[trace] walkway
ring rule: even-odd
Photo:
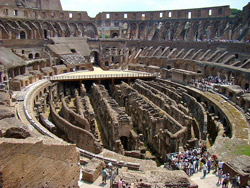
[[[129,79],[138,78],[154,78],[155,76],[154,74],[145,72],[138,71],[124,70],[103,70],[99,67],[94,67],[94,71],[88,71],[86,70],[73,72],[57,75],[49,77],[49,80],[53,81],[68,80],[87,80],[106,79],[112,79],[131,78]]]
[[[208,174],[207,174],[205,178],[201,177],[203,176],[203,172],[202,171],[194,174],[194,175],[190,177],[193,182],[198,185],[199,188],[215,188],[222,187],[222,185],[217,185],[218,178],[215,174],[211,173],[213,172],[213,170]],[[230,182],[228,187],[232,187],[231,186]]]

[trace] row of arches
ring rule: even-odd
[[[32,21],[10,20],[1,20],[0,23],[0,37],[3,39],[43,39],[49,37],[79,37],[86,36],[91,38],[95,38],[97,35],[97,29],[95,25],[91,23],[85,22],[70,22],[72,23],[64,22],[47,22],[49,21],[42,22],[36,21],[32,22]]]
[[[245,27],[241,23],[237,21],[233,21],[229,19],[205,20],[189,20],[167,21],[155,21],[133,22],[127,22],[121,23],[121,31],[119,36],[118,32],[110,36],[114,38],[118,36],[121,38],[127,38],[137,40],[137,39],[144,40],[144,39],[151,40],[177,40],[200,41],[221,38],[221,39],[234,40],[239,39],[239,30],[242,34],[242,29]]]

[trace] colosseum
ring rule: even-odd
[[[0,0],[0,156],[0,188],[27,187],[43,188],[48,187],[95,187],[94,182],[101,178],[103,168],[109,170],[112,163],[111,175],[108,179],[109,184],[100,184],[101,187],[118,187],[120,179],[130,187],[156,188],[165,187],[203,187],[191,179],[191,174],[180,168],[173,168],[175,156],[202,148],[205,155],[216,156],[224,162],[223,171],[229,173],[231,177],[239,174],[241,187],[246,186],[250,176],[250,70],[250,2],[245,6],[239,14],[232,14],[230,6],[224,6],[177,10],[125,12],[101,12],[91,19],[85,11],[63,11],[60,0]]]

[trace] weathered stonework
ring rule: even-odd
[[[34,138],[29,138],[20,140],[18,139],[6,139],[0,138],[0,148],[1,184],[3,188],[8,187],[27,187],[25,186],[34,187],[78,187],[79,170],[78,162],[79,158],[79,154],[76,150],[75,146],[70,144],[57,142],[53,140]]]
[[[91,97],[91,101],[94,108],[96,112],[97,117],[99,121],[100,126],[102,127],[102,131],[103,131],[109,148],[118,152],[119,153],[123,153],[124,151],[123,152],[123,147],[128,147],[127,143],[122,145],[120,140],[125,137],[124,143],[129,138],[130,134],[130,130],[132,129],[132,125],[131,118],[126,114],[124,109],[118,105],[116,101],[110,97],[106,89],[101,85],[94,85],[92,86]],[[124,148],[124,149],[128,149],[129,148]]]
[[[96,159],[91,159],[86,166],[83,167],[82,172],[82,180],[92,183],[95,182],[96,179],[100,176],[102,168],[105,167],[105,163],[103,161]]]

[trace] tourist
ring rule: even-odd
[[[128,183],[126,183],[125,188],[129,188]]]
[[[202,169],[203,162],[202,164],[202,158],[200,158],[199,163],[199,168],[200,166],[199,171],[203,170]]]
[[[203,169],[203,178],[207,177],[206,176],[207,171],[207,167],[206,163],[203,163],[203,167],[202,165]]]
[[[236,184],[238,188],[240,185],[240,175],[238,174],[237,179],[237,181]]]
[[[194,172],[194,165],[192,161],[191,161],[189,166],[190,172],[190,174],[188,175],[192,176]]]
[[[237,179],[236,175],[232,177],[232,187],[230,188],[236,188],[237,186]]]
[[[228,173],[224,175],[223,183],[222,184],[222,188],[227,188],[228,186],[230,177]]]
[[[122,188],[123,186],[123,182],[121,177],[118,182],[118,188]]]
[[[218,180],[217,185],[220,185],[222,182],[223,172],[224,171],[220,170],[218,172]]]
[[[218,166],[218,170],[222,169],[223,167],[224,162],[221,161],[223,160],[219,160]]]
[[[109,175],[112,176],[113,166],[111,162],[109,162],[108,165]]]
[[[218,162],[217,158],[214,162],[214,174],[216,174],[218,169]]]
[[[211,165],[211,161],[210,157],[207,161],[208,173],[210,173]]]
[[[102,173],[102,183],[106,183],[107,172],[105,168],[103,166],[102,170],[101,175]]]

